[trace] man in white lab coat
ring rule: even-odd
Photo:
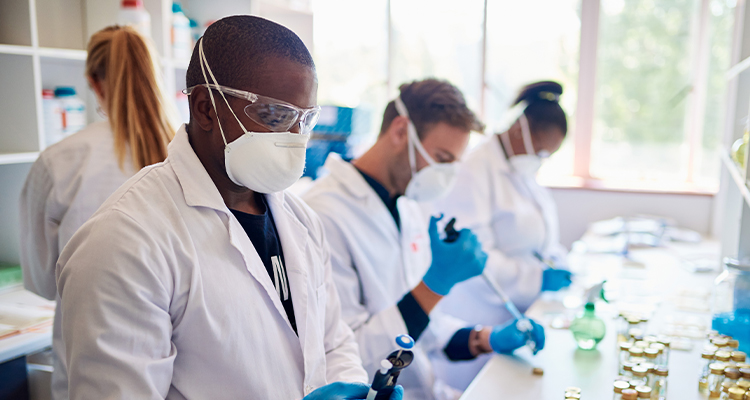
[[[341,317],[339,299],[331,276],[330,256],[323,227],[315,214],[299,199],[282,191],[302,175],[306,140],[316,120],[316,74],[310,54],[296,35],[280,25],[257,17],[231,16],[211,24],[194,51],[186,77],[190,102],[190,123],[179,130],[164,162],[143,170],[121,187],[74,236],[63,251],[57,267],[59,293],[62,300],[62,320],[71,399],[143,399],[147,398],[194,399],[297,399],[316,400],[345,398],[364,399],[369,389],[353,334]],[[392,399],[401,398],[400,390],[395,391]]]
[[[470,131],[483,131],[483,125],[468,108],[460,91],[448,82],[432,79],[401,85],[399,97],[386,106],[379,139],[362,157],[350,163],[332,154],[324,165],[330,174],[318,180],[303,198],[320,216],[330,242],[334,278],[341,298],[343,317],[354,330],[366,369],[374,368],[385,355],[393,336],[407,332],[417,340],[415,362],[402,373],[398,383],[403,383],[407,398],[422,399],[456,398],[460,394],[435,378],[427,353],[455,361],[472,359],[479,354],[491,352],[510,352],[526,343],[526,335],[518,330],[513,322],[497,327],[470,327],[460,320],[432,310],[455,284],[482,273],[487,258],[475,235],[468,230],[461,230],[454,241],[445,241],[438,229],[438,217],[426,222],[417,201],[428,201],[439,197],[450,189],[455,173],[455,162],[459,160],[468,143]],[[531,334],[540,349],[544,343],[543,329],[535,323]]]

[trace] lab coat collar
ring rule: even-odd
[[[337,153],[330,153],[324,165],[334,179],[342,183],[344,188],[353,196],[360,199],[363,199],[374,196],[378,196],[374,189],[369,185],[357,169],[349,162],[345,161]]]
[[[231,243],[241,252],[247,268],[250,273],[261,285],[274,304],[275,308],[288,323],[288,319],[275,289],[256,251],[247,251],[253,248],[252,244],[239,223],[232,215],[211,178],[198,158],[189,142],[184,124],[177,132],[168,149],[168,158],[182,187],[186,202],[190,207],[206,207],[226,213],[230,221],[228,226]],[[306,257],[308,230],[298,219],[285,198],[284,191],[265,195],[277,229],[283,250],[298,327],[300,340],[304,340],[307,329],[306,312],[308,300],[308,291],[305,283],[307,279],[307,271],[305,267],[309,262]]]
[[[226,213],[230,213],[216,186],[190,144],[185,123],[177,131],[175,136],[168,147],[168,158],[182,187],[186,202],[190,207],[206,207],[222,211]]]

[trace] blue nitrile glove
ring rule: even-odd
[[[423,277],[423,281],[427,287],[436,293],[443,296],[447,295],[452,287],[458,283],[479,275],[483,272],[487,258],[486,254],[482,249],[478,239],[469,229],[460,229],[458,238],[454,241],[449,243],[441,239],[438,231],[437,222],[444,217],[431,217],[429,230],[432,254],[432,264]]]
[[[510,353],[526,344],[527,340],[527,333],[520,330],[517,326],[518,319],[515,319],[503,325],[494,327],[489,339],[490,345],[493,350],[498,353]],[[533,328],[531,332],[531,339],[535,342],[537,351],[542,350],[545,344],[545,335],[543,327],[534,321],[529,319]]]
[[[367,396],[371,386],[361,383],[335,382],[319,388],[303,398],[303,400],[364,400]],[[397,385],[391,395],[390,400],[403,400],[403,387]]]
[[[572,281],[571,280],[572,273],[566,270],[556,269],[547,269],[543,270],[542,285],[541,291],[557,291],[570,285]]]

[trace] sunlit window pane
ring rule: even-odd
[[[707,91],[705,105],[705,118],[703,130],[702,145],[697,151],[693,167],[695,182],[702,187],[718,189],[720,169],[719,155],[724,127],[727,94],[725,73],[730,65],[731,45],[733,29],[735,0],[711,0],[709,4],[710,17],[709,22],[709,51],[708,55],[709,59],[707,82]]]
[[[387,33],[388,25],[386,0],[353,1],[349,0],[315,0],[313,4],[314,10],[314,57],[316,64],[319,83],[318,88],[318,104],[357,107],[369,113],[372,137],[379,128],[383,108],[387,102],[387,56],[388,52]]]
[[[684,181],[687,175],[688,150],[684,127],[688,97],[691,91],[691,22],[697,10],[696,0],[603,0],[600,14],[596,104],[590,171],[592,176],[607,179],[669,180]]]
[[[489,1],[488,5],[486,94],[485,103],[485,120],[493,131],[501,130],[505,114],[521,87],[529,83],[542,80],[554,80],[560,82],[565,89],[560,103],[569,115],[569,133],[573,133],[577,92],[580,33],[579,0],[528,0],[508,2]],[[572,141],[570,136],[559,151],[545,164],[540,174],[572,174]]]
[[[480,99],[482,51],[481,44],[484,0],[399,0],[391,2],[391,13],[393,32],[392,88],[396,94],[398,86],[403,83],[428,77],[436,77],[448,80],[462,90],[471,108],[479,113]]]

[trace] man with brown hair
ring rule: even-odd
[[[426,222],[417,201],[433,201],[449,191],[455,176],[455,165],[466,149],[471,131],[482,131],[485,127],[468,107],[461,92],[448,82],[432,78],[401,85],[400,96],[386,106],[379,136],[375,144],[360,158],[350,163],[332,154],[324,165],[330,174],[318,180],[303,199],[320,215],[330,246],[334,279],[341,299],[343,319],[354,329],[366,371],[374,371],[392,348],[395,336],[408,332],[417,342],[414,361],[398,378],[405,390],[405,398],[424,399],[442,399],[457,398],[459,394],[435,378],[429,357],[442,357],[451,360],[466,360],[488,352],[510,352],[526,343],[526,336],[516,328],[515,320],[501,327],[469,327],[463,322],[433,309],[454,285],[482,273],[487,257],[475,235],[467,229],[459,231],[457,237],[447,241],[439,234],[437,216]],[[533,336],[538,348],[543,347],[543,329],[534,324]]]

